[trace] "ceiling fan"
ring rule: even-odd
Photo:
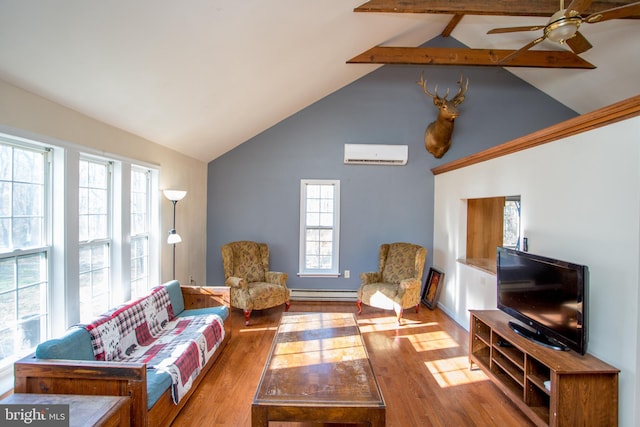
[[[560,9],[552,15],[546,25],[498,28],[490,30],[486,34],[493,34],[526,31],[534,31],[543,30],[543,35],[537,38],[526,45],[503,58],[499,63],[505,63],[546,39],[562,44],[566,43],[574,53],[579,54],[589,50],[592,46],[589,42],[578,30],[582,23],[598,23],[606,20],[623,18],[640,14],[640,1],[610,9],[605,10],[583,17],[582,13],[591,5],[592,0],[573,0],[565,10],[564,5],[564,0],[560,0]]]

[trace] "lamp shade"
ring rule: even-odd
[[[188,191],[180,190],[176,190],[164,189],[163,193],[167,199],[172,201],[176,201],[176,202],[181,200],[186,196],[187,192]]]
[[[175,229],[171,229],[168,236],[167,241],[168,244],[174,244],[179,243],[182,241],[181,236],[177,233]]]

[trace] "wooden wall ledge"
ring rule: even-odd
[[[446,163],[431,169],[434,176],[488,160],[517,152],[604,126],[640,115],[640,95],[635,96],[603,108],[576,117],[516,139],[490,148],[472,155]]]

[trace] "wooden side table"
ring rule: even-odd
[[[54,394],[43,394],[17,393],[9,396],[0,402],[0,404],[36,405],[59,404],[69,405],[69,427],[91,426],[106,427],[130,427],[130,398],[121,396],[76,395]],[[0,422],[2,419],[0,413]]]

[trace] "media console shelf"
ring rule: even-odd
[[[469,355],[470,366],[478,365],[490,378],[536,425],[557,427],[574,426],[616,426],[618,422],[618,369],[588,354],[581,355],[573,351],[557,351],[535,343],[515,333],[507,324],[513,318],[498,310],[470,310]]]

